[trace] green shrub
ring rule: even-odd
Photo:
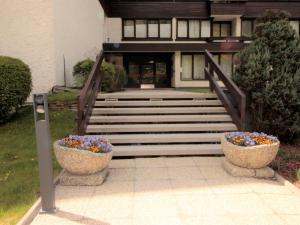
[[[104,76],[102,82],[101,90],[105,92],[109,92],[120,91],[124,86],[126,82],[126,73],[122,66],[114,65],[110,63],[106,63],[104,62],[101,67],[102,71],[104,72]]]
[[[92,60],[88,58],[89,59],[86,59],[77,63],[73,68],[73,74],[75,81],[75,85],[79,87],[82,87],[86,81],[92,69],[95,62],[95,61]]]
[[[238,63],[235,74],[233,76],[234,81],[246,92],[251,117],[251,128],[255,130],[264,132],[278,136],[283,141],[292,141],[300,131],[300,41],[295,32],[289,24],[288,15],[283,12],[274,12],[270,11],[257,21],[257,26],[255,30],[254,41],[247,47],[238,54]]]
[[[19,107],[22,106],[28,97],[31,91],[32,85],[31,77],[31,73],[29,67],[20,60],[13,58],[4,56],[0,56],[0,123],[6,122],[10,116],[14,113],[18,111]]]

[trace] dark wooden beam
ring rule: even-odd
[[[291,18],[300,18],[300,2],[280,2],[254,2],[250,1],[246,3],[246,7],[245,12],[243,15],[245,17],[251,17],[255,18],[261,16],[265,13],[266,10],[282,10],[286,11],[290,14]]]
[[[178,51],[185,52],[205,52],[206,49],[212,52],[225,52],[223,53],[237,52],[246,46],[246,44],[238,42],[223,42],[221,43],[113,43],[103,43],[103,50],[106,52],[174,52]]]
[[[106,0],[99,0],[100,3],[106,15],[110,14],[109,13],[108,8],[108,4]]]
[[[184,17],[192,17],[209,18],[209,2],[202,1],[194,2],[167,2],[149,1],[145,2],[141,1],[111,1],[109,4],[109,16],[112,17],[135,18],[161,18]]]
[[[99,0],[106,13],[110,17],[135,18],[173,18],[171,17],[184,18],[192,17],[197,18],[208,18],[212,15],[241,15],[247,17],[260,17],[266,10],[273,9],[279,9],[284,10],[290,13],[292,18],[300,18],[300,0],[262,0],[234,1],[229,3],[215,2],[208,0],[161,0],[163,1],[155,0]]]

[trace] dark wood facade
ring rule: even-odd
[[[277,0],[273,1],[267,0],[237,0],[217,2],[206,0],[130,0],[99,0],[103,7],[108,17],[137,18],[158,18],[187,17],[208,18],[214,15],[240,15],[251,18],[260,16],[267,10],[281,9],[289,12],[292,18],[300,18],[300,0]]]
[[[178,51],[185,52],[203,52],[203,53],[207,50],[212,52],[216,52],[227,53],[237,52],[243,48],[246,44],[239,42],[222,42],[220,43],[153,43],[122,43],[118,44],[106,43],[103,44],[103,50],[106,52],[174,52]]]

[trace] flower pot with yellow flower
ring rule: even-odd
[[[268,135],[263,133],[253,132],[229,132],[222,135],[221,142],[224,154],[229,162],[236,166],[249,169],[259,169],[264,168],[272,162],[275,158],[277,154],[279,148],[280,142],[276,137]]]
[[[57,160],[63,169],[73,175],[90,175],[95,174],[102,171],[107,167],[112,158],[113,152],[113,147],[108,140],[101,136],[83,136],[71,135],[67,137],[57,141],[54,144],[54,150]]]

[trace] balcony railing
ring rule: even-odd
[[[209,81],[210,89],[216,93],[233,119],[233,121],[237,126],[239,130],[245,130],[246,112],[246,98],[244,93],[239,88],[229,77],[223,70],[218,63],[216,63],[211,53],[206,50],[205,53],[205,76]],[[219,80],[223,82],[228,92],[229,93],[225,92],[224,88],[220,87],[215,77],[215,74]]]
[[[101,65],[104,58],[104,53],[102,50],[98,56],[97,55],[96,61],[88,78],[88,79],[80,93],[80,95],[78,101],[77,121],[78,125],[78,132],[81,136],[85,133],[88,121],[91,114],[92,108],[96,100],[99,89],[100,89],[103,76],[103,72],[101,70]]]

